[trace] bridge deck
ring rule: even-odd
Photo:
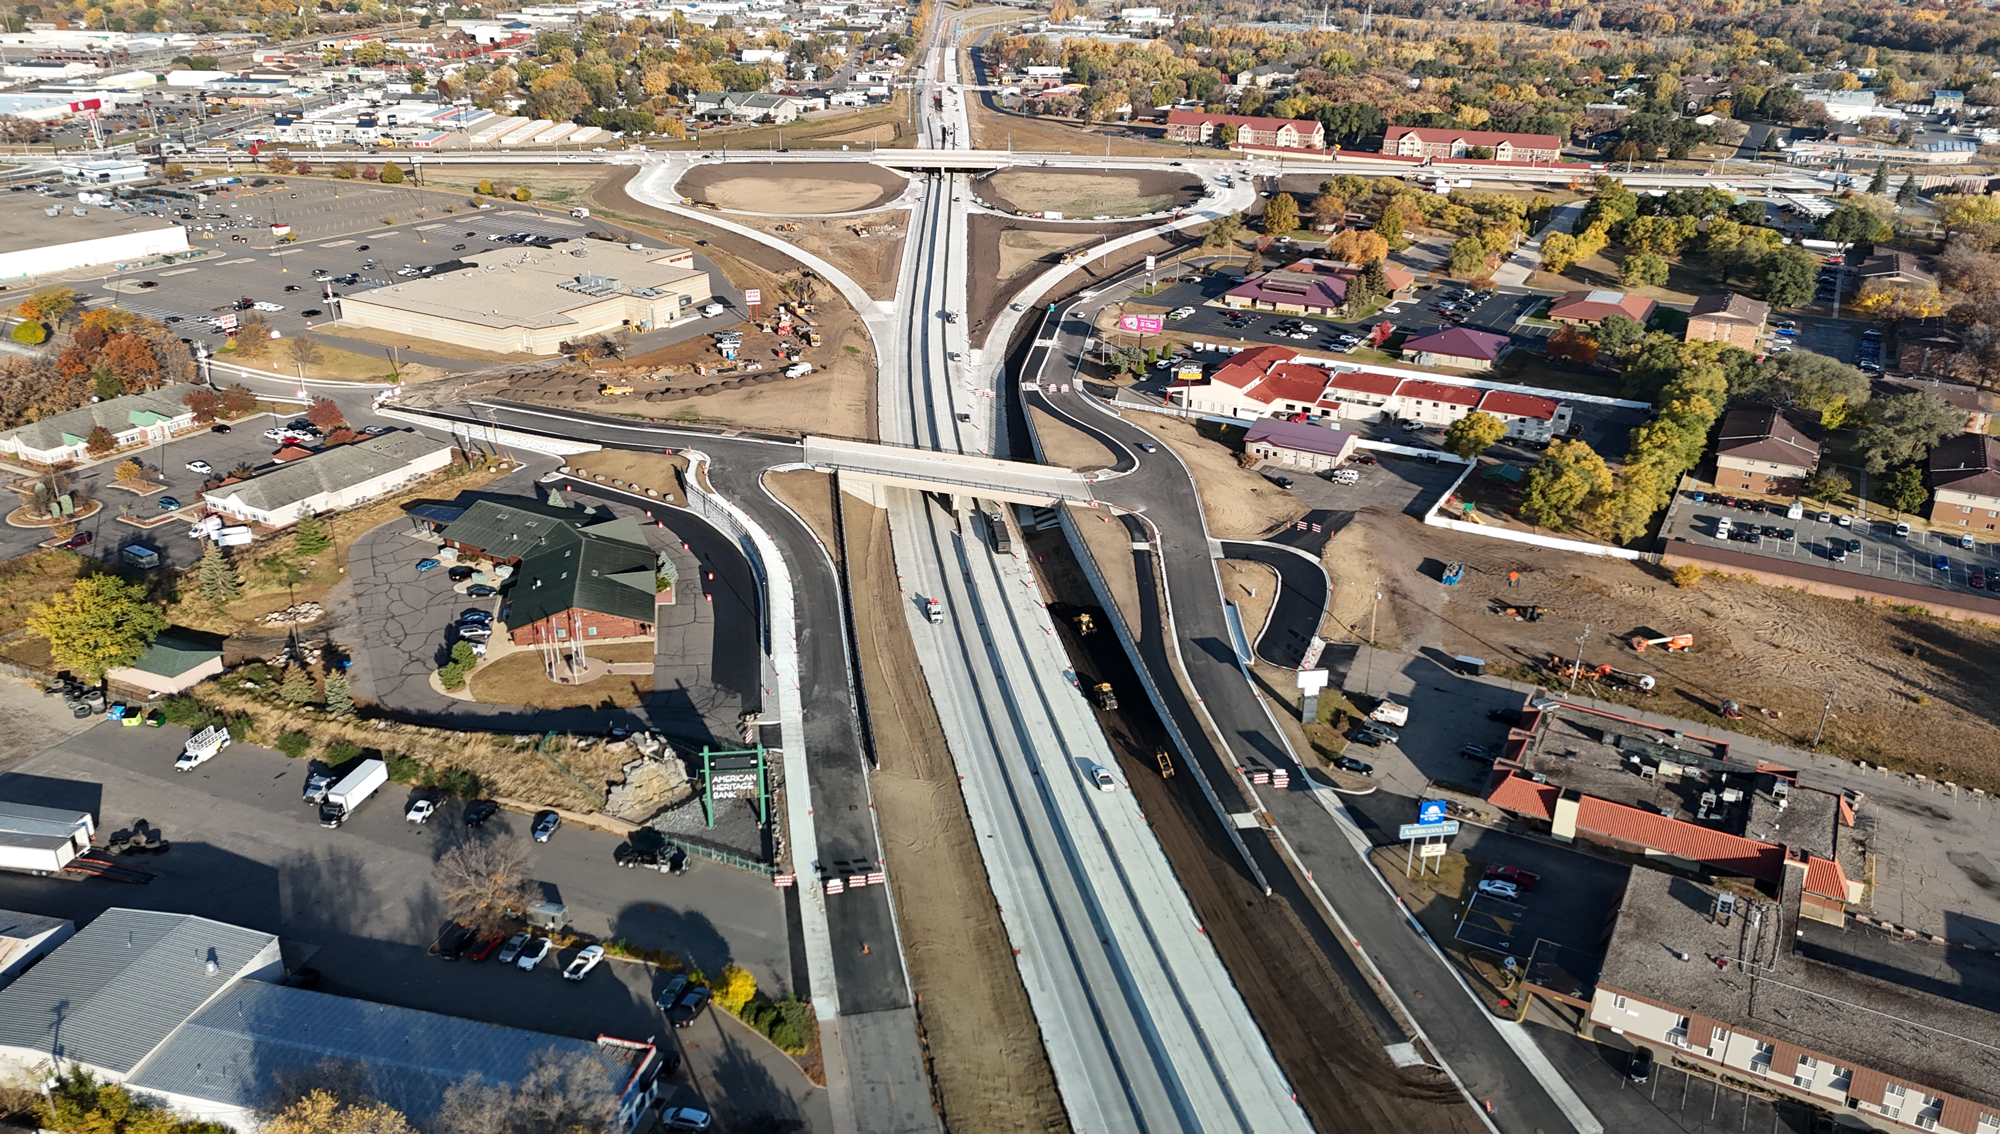
[[[805,442],[805,462],[822,471],[835,471],[851,477],[923,491],[961,493],[1016,503],[1043,505],[1061,502],[1092,503],[1089,481],[1069,469],[975,456],[809,436]]]

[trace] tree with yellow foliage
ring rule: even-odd
[[[1877,280],[1865,284],[1850,306],[1855,313],[1877,317],[1891,321],[1942,316],[1949,307],[1936,285],[1920,283],[1901,283]]]
[[[737,1016],[756,994],[757,988],[754,975],[737,966],[729,965],[724,968],[721,981],[714,987],[713,994],[715,1004]]]
[[[263,1134],[416,1134],[403,1114],[384,1104],[375,1102],[344,1104],[330,1092],[315,1089],[286,1108],[261,1127]]]

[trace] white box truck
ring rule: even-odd
[[[320,821],[323,826],[331,828],[338,827],[368,798],[386,783],[389,778],[385,762],[379,759],[369,759],[360,762],[353,771],[347,774],[327,792],[325,800],[320,807]]]
[[[1400,727],[1407,725],[1409,718],[1409,707],[1388,700],[1384,700],[1377,703],[1370,715],[1371,720]]]
[[[89,813],[0,801],[0,869],[46,874],[59,873],[75,858],[90,851],[95,824]]]
[[[189,771],[210,759],[232,743],[232,738],[227,728],[219,725],[212,725],[191,737],[185,744],[182,755],[176,760],[174,767],[176,771]]]

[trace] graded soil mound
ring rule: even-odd
[[[1054,210],[1071,219],[1101,216],[1120,218],[1158,212],[1193,203],[1203,195],[1199,179],[1178,170],[1121,170],[1098,173],[1036,168],[1005,169],[975,181],[975,195],[997,208],[1027,214]]]
[[[697,202],[715,205],[721,209],[782,215],[814,215],[851,212],[882,207],[902,194],[907,184],[906,178],[895,172],[864,163],[789,164],[754,167],[727,164],[696,166],[677,182],[677,191]]]

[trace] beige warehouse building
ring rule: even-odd
[[[347,326],[382,330],[432,341],[505,353],[556,354],[563,342],[624,329],[648,331],[665,325],[713,298],[708,274],[694,266],[692,253],[684,248],[638,249],[593,240],[547,249],[504,248],[465,256],[475,267],[354,294],[340,300],[340,320]]]

